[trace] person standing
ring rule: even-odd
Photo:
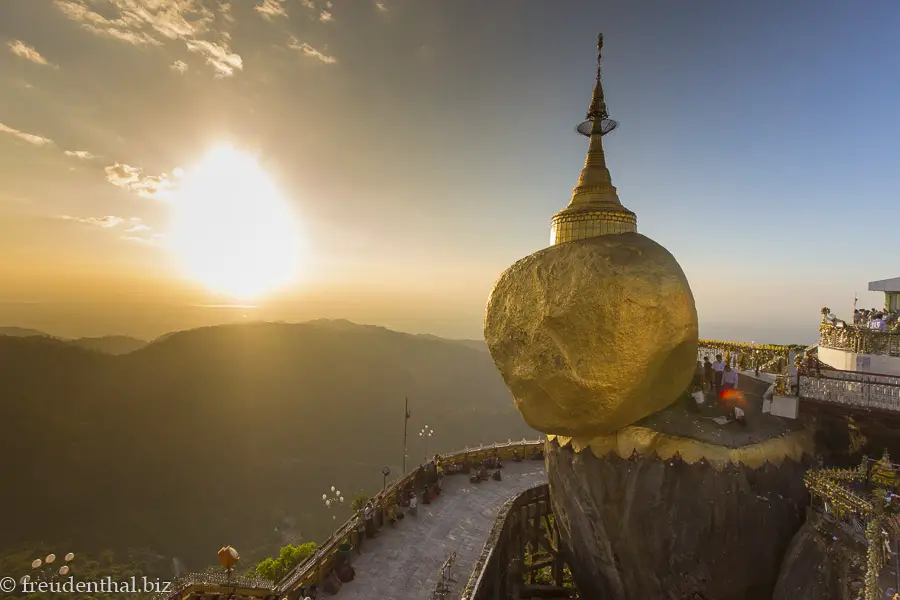
[[[722,376],[726,366],[726,363],[722,359],[722,354],[716,354],[716,363],[713,363],[712,367],[714,374],[714,389],[717,395],[722,391]]]
[[[730,389],[737,389],[738,385],[738,372],[732,369],[731,365],[726,364],[721,375],[721,389],[722,391]]]
[[[878,313],[868,324],[868,329],[875,331],[887,331],[887,326],[883,318],[882,314]]]
[[[710,361],[708,356],[704,356],[703,368],[704,378],[704,383],[703,392],[708,393],[714,386],[714,372]]]

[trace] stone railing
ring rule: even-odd
[[[264,580],[236,577],[229,581],[224,573],[199,573],[186,575],[177,581],[172,592],[165,597],[172,599],[199,595],[214,596],[231,594],[236,587],[240,595],[264,598],[281,598],[300,586],[321,585],[325,578],[337,563],[342,546],[357,547],[360,542],[360,519],[358,515],[354,515],[334,531],[330,537],[322,543],[312,555],[276,584]],[[444,468],[452,464],[479,463],[484,459],[495,454],[504,460],[510,460],[515,452],[522,451],[522,459],[528,459],[530,453],[536,450],[543,452],[545,439],[529,440],[523,439],[458,450],[454,452],[438,455]],[[425,474],[424,468],[420,465],[402,478],[393,482],[371,499],[376,507],[375,516],[376,526],[382,526],[386,507],[394,506],[401,491],[420,488]]]
[[[482,551],[475,564],[468,582],[459,600],[484,600],[495,598],[506,597],[502,588],[506,583],[504,579],[509,569],[509,555],[507,542],[514,537],[513,528],[520,525],[517,518],[523,508],[536,508],[530,515],[533,519],[552,514],[548,483],[531,487],[505,503],[499,511]]]
[[[825,369],[801,370],[798,376],[798,394],[801,399],[846,406],[856,408],[896,412],[900,411],[900,377],[860,373],[853,371],[845,371]]]
[[[190,596],[204,596],[215,597],[219,596],[264,598],[275,598],[275,585],[271,582],[261,578],[240,576],[233,575],[229,577],[225,572],[219,571],[192,573],[181,576],[174,583],[167,594],[155,594],[154,598],[160,599],[169,598],[178,598]]]
[[[851,352],[861,354],[873,354],[900,357],[900,331],[874,331],[865,327],[847,325],[843,327],[838,327],[830,323],[821,323],[820,328],[820,347]]]

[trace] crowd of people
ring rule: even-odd
[[[716,354],[715,362],[711,362],[709,356],[704,356],[702,362],[698,360],[694,378],[694,397],[698,404],[705,404],[709,393],[713,393],[720,405],[728,411],[730,417],[742,424],[746,423],[744,411],[737,401],[741,396],[737,393],[739,381],[738,374],[732,361],[723,359],[722,354]]]
[[[858,309],[854,310],[853,319],[853,325],[867,328],[876,331],[900,331],[900,312],[894,311],[877,310],[873,308],[871,309]]]

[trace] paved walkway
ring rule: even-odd
[[[362,552],[352,563],[356,571],[355,580],[343,585],[336,598],[340,600],[369,600],[382,598],[394,600],[430,600],[438,579],[439,570],[452,552],[458,552],[453,574],[453,592],[458,595],[467,581],[476,560],[480,554],[500,507],[509,499],[533,485],[547,481],[544,462],[527,460],[520,463],[506,462],[502,471],[503,481],[488,480],[479,484],[470,483],[467,475],[460,474],[444,477],[443,493],[430,505],[419,504],[417,517],[407,516],[394,527],[386,526],[375,539],[364,540]]]

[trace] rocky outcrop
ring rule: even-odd
[[[811,511],[806,522],[792,540],[785,557],[773,596],[773,600],[820,600],[827,599],[840,600],[846,597],[854,598],[861,594],[864,586],[865,562],[865,547],[860,540],[854,539],[836,524],[827,522],[819,513]]]
[[[548,442],[547,457],[550,489],[563,546],[582,597],[610,600],[684,599],[699,600],[770,600],[788,544],[802,525],[808,499],[802,478],[806,466],[790,459],[754,468],[740,464],[714,465],[702,459],[689,464],[676,456],[664,460],[653,454],[624,459],[612,452],[597,458],[589,447],[578,452],[553,440]]]
[[[527,423],[543,433],[576,436],[606,434],[635,422],[672,404],[688,386],[696,366],[698,330],[695,305],[687,280],[673,256],[664,248],[641,234],[629,233],[589,238],[553,246],[521,259],[501,275],[490,296],[485,317],[485,338],[492,357]]]

